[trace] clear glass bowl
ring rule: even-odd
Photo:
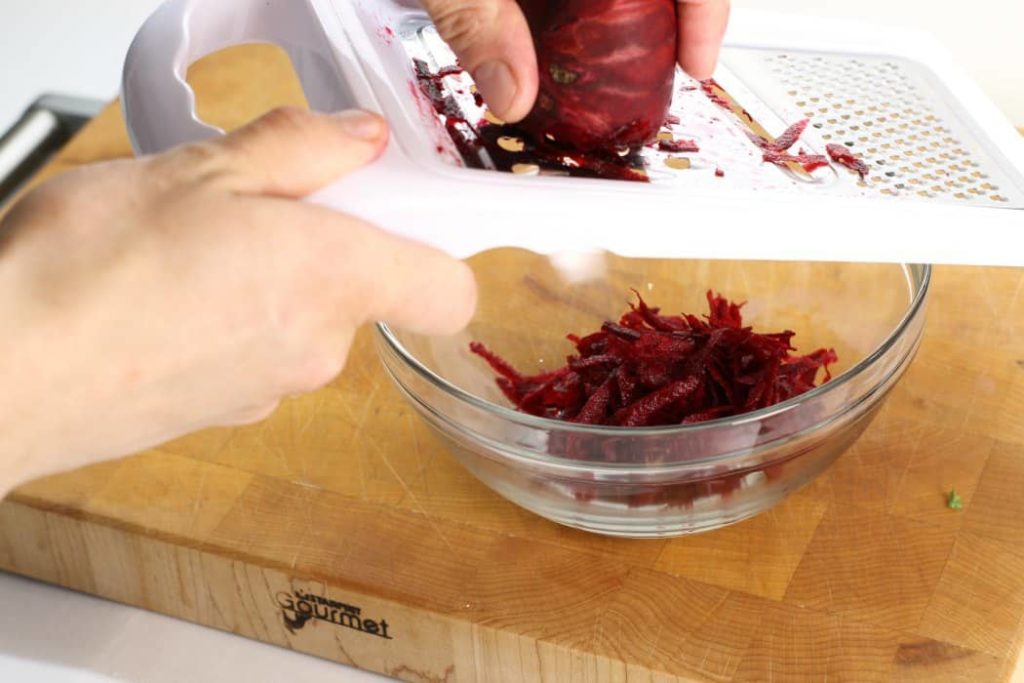
[[[763,512],[811,481],[857,440],[914,358],[922,335],[931,267],[916,265],[627,259],[606,254],[546,257],[516,250],[500,250],[471,259],[481,290],[477,314],[465,333],[447,338],[417,336],[377,325],[380,355],[393,380],[458,461],[498,494],[554,522],[603,534],[631,537],[663,537],[713,530]],[[480,340],[527,374],[561,366],[574,349],[563,335],[596,331],[605,320],[618,320],[638,289],[649,303],[668,313],[705,313],[709,287],[735,301],[746,301],[743,320],[761,332],[793,330],[798,353],[830,345],[840,356],[832,380],[807,393],[767,409],[694,425],[645,428],[586,426],[526,415],[514,410],[496,387],[491,369],[468,349],[469,341]]]

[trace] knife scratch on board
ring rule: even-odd
[[[389,470],[412,501],[417,511],[424,517],[434,530],[448,549],[453,553],[457,552],[434,519],[429,515],[419,499],[404,479],[398,472],[392,464],[380,446],[369,440],[369,445],[379,456]]]
[[[910,440],[909,451],[905,457],[905,462],[903,467],[894,487],[891,491],[887,489],[882,493],[887,496],[891,495],[894,500],[899,500],[901,491],[919,452],[923,447],[923,439],[918,438]]]
[[[1013,293],[1004,309],[1012,311],[1016,305],[1022,291],[1024,291],[1024,273],[1018,279],[1018,281]]]
[[[406,412],[405,417],[413,443],[413,449],[417,465],[417,470],[416,474],[425,494],[430,495],[427,479],[427,463],[424,459],[420,441],[416,429],[417,425],[415,416],[410,412]]]
[[[343,641],[341,638],[340,632],[336,631],[334,637],[335,642],[346,663],[351,666],[358,668],[366,668],[359,665],[356,661],[345,648]]]
[[[983,271],[979,273],[978,282],[984,287],[985,293],[983,300],[987,305],[993,319],[999,319],[1001,313],[1001,309],[1005,311],[1005,307],[995,303],[1000,299],[993,290],[989,277],[987,272]]]
[[[189,521],[188,529],[187,533],[191,535],[195,530],[203,500],[205,499],[204,492],[204,488],[209,474],[210,466],[204,463],[200,480],[193,490],[195,496]]]

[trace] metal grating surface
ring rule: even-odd
[[[692,79],[679,72],[671,111],[680,122],[664,124],[662,138],[695,140],[700,152],[680,155],[646,147],[637,154],[637,166],[653,183],[696,187],[722,182],[756,191],[814,192],[844,196],[881,196],[899,200],[936,201],[1002,208],[1024,209],[1024,184],[997,150],[987,148],[963,121],[970,121],[951,96],[917,63],[895,58],[793,52],[733,47],[725,49],[717,78],[751,115],[775,136],[799,119],[810,118],[811,124],[797,146],[806,152],[823,154],[828,143],[842,143],[867,162],[872,170],[865,180],[837,165],[815,172],[812,179],[801,181],[762,160],[762,154],[732,115],[711,102]],[[450,133],[470,139],[479,134],[479,125],[499,124],[474,97],[472,79],[465,73],[443,78],[437,87],[463,121],[446,127],[444,114],[436,114],[438,132],[446,139]],[[427,20],[406,24],[399,33],[409,58],[423,60],[434,73],[455,65],[455,56]],[[441,140],[436,149],[449,163],[494,169],[485,151],[468,158],[449,140]],[[566,175],[565,171],[541,168],[540,175]]]
[[[952,97],[943,97],[940,87],[932,84],[927,72],[915,63],[900,59],[805,53],[786,53],[763,50],[733,50],[726,58],[731,69],[746,82],[759,84],[756,93],[783,116],[809,117],[817,135],[824,143],[842,143],[868,161],[873,171],[865,183],[858,183],[862,190],[887,196],[1016,208],[1024,208],[1024,190],[1003,169],[995,157],[962,122]]]

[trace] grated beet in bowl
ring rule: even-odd
[[[385,367],[405,398],[455,459],[498,494],[554,522],[602,534],[631,537],[661,537],[708,531],[760,514],[812,481],[859,438],[913,360],[922,334],[930,271],[926,266],[842,263],[655,260],[602,256],[595,261],[549,258],[516,250],[498,250],[469,260],[479,283],[479,308],[467,331],[449,338],[425,337],[378,325],[378,345]],[[710,285],[747,304],[741,309],[722,297],[703,297]],[[676,311],[695,311],[698,315],[675,315],[652,308],[655,301]],[[628,297],[631,287],[644,295]],[[565,332],[578,333],[567,344]]]

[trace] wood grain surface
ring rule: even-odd
[[[265,423],[242,429],[209,430],[142,454],[25,485],[0,505],[0,568],[411,681],[697,681],[839,680],[1004,681],[1014,675],[1024,627],[1024,271],[943,267],[936,269],[928,329],[917,360],[864,437],[815,483],[768,513],[719,532],[676,540],[628,541],[595,536],[548,523],[495,496],[452,460],[412,413],[383,374],[367,331],[360,333],[345,374],[318,393],[288,401]],[[251,46],[212,56],[192,70],[203,117],[231,129],[274,105],[303,102],[290,69],[277,50]],[[113,105],[84,130],[42,176],[131,153],[118,109]],[[952,485],[963,495],[963,511],[948,510],[943,496]],[[301,623],[302,598],[319,617]]]

